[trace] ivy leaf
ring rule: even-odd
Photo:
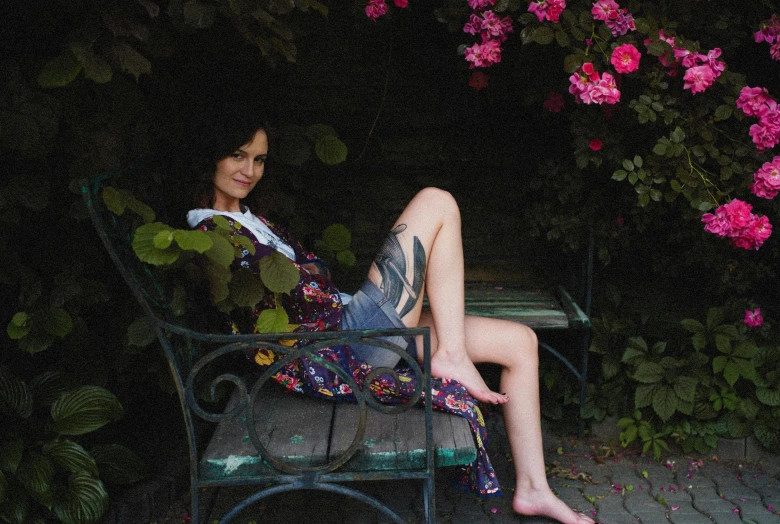
[[[640,409],[651,405],[654,393],[657,386],[656,384],[644,384],[637,387],[635,391],[635,409]]]
[[[145,224],[137,228],[133,237],[132,246],[133,250],[141,261],[157,266],[171,264],[179,258],[181,251],[177,248],[159,248],[155,245],[159,241],[157,236],[173,230],[165,224],[158,222],[154,222],[149,224]]]
[[[146,477],[147,473],[147,467],[141,458],[136,454],[125,446],[118,444],[106,444],[96,446],[91,450],[91,454],[95,461],[100,472],[100,478],[110,483],[124,485],[136,482]]]
[[[264,310],[259,316],[256,322],[256,328],[259,333],[275,333],[286,332],[289,322],[288,316],[285,310],[280,307]]]
[[[30,451],[24,455],[16,471],[16,478],[31,496],[39,503],[47,508],[51,509],[53,501],[53,493],[51,489],[51,483],[54,477],[55,471],[52,461],[40,453],[34,451]]]
[[[80,435],[96,430],[108,423],[120,419],[123,413],[123,408],[115,396],[106,389],[96,386],[83,386],[61,396],[51,407],[52,422],[51,426],[53,431],[66,435]]]
[[[664,384],[659,386],[657,390],[654,392],[652,405],[655,412],[664,422],[670,418],[675,413],[677,406],[677,397],[672,387]]]
[[[32,414],[33,406],[33,400],[27,384],[15,375],[5,366],[0,365],[0,412],[5,414],[22,418],[27,418]]]
[[[334,165],[339,164],[345,161],[348,153],[347,146],[338,138],[336,136],[328,135],[317,140],[315,144],[315,152],[318,158],[326,165]]]
[[[297,286],[300,279],[300,272],[296,265],[288,258],[277,251],[260,259],[259,263],[260,275],[264,285],[271,291],[275,293],[288,293]]]
[[[81,446],[75,442],[68,440],[54,440],[45,444],[42,449],[44,455],[52,459],[54,463],[70,473],[86,473],[96,477],[98,476],[98,469],[95,461],[91,455]]]
[[[243,269],[235,271],[228,285],[232,301],[239,307],[246,307],[253,308],[264,299],[266,292],[262,282],[255,273],[247,269]]]
[[[679,399],[689,402],[693,402],[694,400],[696,388],[698,380],[692,377],[686,376],[680,376],[675,379],[673,387],[675,393]]]
[[[70,51],[66,51],[45,64],[38,76],[37,81],[39,86],[43,88],[51,88],[67,86],[74,81],[82,69],[82,66],[74,55]]]
[[[666,373],[662,366],[653,362],[643,362],[638,365],[636,372],[633,374],[633,378],[638,381],[644,383],[655,383],[662,380]]]
[[[337,252],[349,249],[351,244],[351,233],[346,227],[341,224],[332,224],[326,228],[323,233],[323,239],[332,250]]]
[[[67,524],[72,524],[92,522],[98,522],[108,506],[108,495],[102,482],[96,478],[84,473],[76,473],[69,477],[66,488],[58,497],[53,506],[53,511],[61,521]]]

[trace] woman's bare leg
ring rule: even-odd
[[[399,217],[371,267],[368,276],[391,302],[407,327],[417,327],[420,318],[423,293],[427,294],[434,321],[439,348],[431,360],[432,375],[459,381],[478,400],[496,404],[505,403],[509,397],[490,390],[467,354],[464,326],[464,269],[460,214],[457,204],[449,192],[427,187],[413,198]]]
[[[502,365],[501,390],[507,393],[513,400],[503,405],[503,413],[512,456],[516,471],[516,484],[513,499],[513,509],[520,514],[546,516],[567,524],[574,523],[593,523],[592,519],[571,509],[550,490],[546,477],[540,416],[538,369],[538,344],[534,332],[526,326],[508,321],[468,316],[464,322],[466,345],[469,357],[476,363],[488,362]],[[441,349],[435,317],[423,312],[419,326],[431,327],[431,348],[433,359]]]

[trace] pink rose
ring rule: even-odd
[[[715,73],[710,65],[705,64],[699,66],[691,67],[687,70],[684,76],[684,89],[690,89],[692,94],[702,92],[711,86],[715,78]]]
[[[613,66],[618,73],[630,73],[638,69],[641,56],[637,48],[630,44],[623,44],[615,49],[612,54],[610,61]]]
[[[745,310],[744,323],[750,327],[760,327],[763,323],[763,319],[760,308],[756,308],[753,310]]]
[[[394,5],[399,8],[406,8],[408,4],[408,0],[392,0],[394,1]]]
[[[603,143],[601,140],[597,139],[592,139],[589,144],[589,148],[593,150],[594,151],[599,151],[602,147]]]
[[[369,2],[365,9],[366,16],[374,21],[388,12],[388,7],[384,0],[369,0]]]
[[[475,10],[481,9],[489,5],[494,5],[496,0],[467,0],[468,6]]]

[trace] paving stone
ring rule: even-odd
[[[740,515],[730,512],[716,512],[710,514],[710,518],[717,524],[743,524],[743,520],[738,516]]]
[[[664,513],[656,513],[652,512],[650,513],[644,513],[636,514],[637,519],[643,524],[668,524],[669,521]]]
[[[741,485],[733,485],[735,486],[724,487],[723,489],[719,489],[719,494],[733,502],[739,502],[760,500],[761,498],[757,492],[747,486]]]
[[[743,520],[752,520],[759,524],[780,524],[780,516],[774,514],[770,512],[760,503],[747,503],[739,504],[740,516]]]
[[[668,514],[668,519],[675,524],[712,524],[712,521],[706,516],[700,513],[685,513],[677,511],[673,511]]]
[[[640,521],[635,517],[624,510],[621,512],[605,512],[599,511],[597,515],[598,522],[604,524],[636,524]]]
[[[666,513],[666,507],[658,502],[648,494],[634,491],[634,492],[625,494],[624,506],[632,515],[638,515],[641,513]]]

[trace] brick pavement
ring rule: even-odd
[[[674,524],[780,524],[780,459],[770,456],[759,464],[718,461],[712,457],[664,457],[660,463],[615,447],[620,456],[608,456],[607,448],[597,443],[552,435],[545,435],[545,461],[548,467],[550,485],[559,497],[575,508],[590,515],[603,524],[657,524],[670,522]],[[513,468],[507,452],[507,444],[501,417],[493,415],[487,418],[491,440],[488,449],[505,493],[503,497],[482,500],[460,492],[453,485],[459,474],[453,468],[437,470],[437,520],[441,523],[497,523],[550,524],[550,519],[519,517],[512,512],[511,503]],[[370,508],[352,500],[318,492],[299,492],[279,496],[252,508],[234,521],[239,524],[258,523],[312,522],[318,524],[379,524],[389,521]],[[409,523],[422,522],[422,498],[418,483],[406,481],[368,484],[360,487],[388,504]],[[215,499],[214,516],[239,499],[223,491]]]

